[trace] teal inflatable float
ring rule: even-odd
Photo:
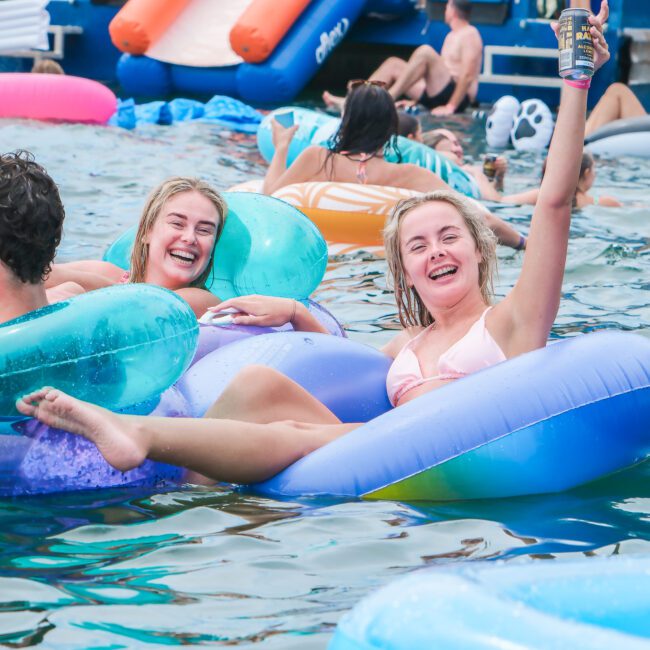
[[[306,300],[320,283],[326,270],[328,252],[326,243],[316,226],[301,212],[294,207],[278,199],[265,195],[243,192],[224,192],[228,207],[228,213],[223,232],[216,246],[213,274],[208,280],[208,289],[223,300],[233,297],[252,294],[271,295]],[[136,228],[134,227],[124,233],[105,253],[104,260],[128,270]]]
[[[195,316],[185,301],[172,292],[152,285],[134,284],[101,289],[32,312],[22,317],[0,325],[0,497],[127,485],[159,485],[167,481],[178,482],[182,473],[179,468],[149,461],[128,472],[118,472],[105,462],[93,444],[81,437],[52,428],[20,415],[15,409],[15,399],[36,389],[49,385],[112,410],[140,414],[187,415],[183,401],[167,391],[162,402],[159,396],[187,370],[195,353],[199,329]]]
[[[0,415],[7,420],[16,417],[15,402],[19,397],[43,386],[54,386],[73,395],[113,410],[117,410],[156,398],[180,377],[190,364],[197,346],[199,328],[195,316],[185,301],[172,292],[153,285],[135,284],[111,287],[87,293],[66,301],[51,305],[0,325]]]
[[[291,164],[304,149],[312,145],[328,146],[329,141],[339,127],[340,119],[311,110],[295,107],[284,107],[270,113],[262,120],[257,133],[258,149],[268,163],[273,158],[274,146],[272,141],[271,120],[278,114],[292,112],[294,121],[299,127],[289,147],[287,165]],[[427,169],[435,173],[457,191],[465,195],[476,199],[480,198],[480,191],[473,177],[445,157],[426,145],[398,135],[394,140],[397,146],[387,145],[384,152],[385,159],[389,162],[414,164]]]

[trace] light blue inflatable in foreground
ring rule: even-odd
[[[328,650],[415,650],[433,648],[448,650],[492,650],[496,649],[529,650],[647,650],[650,645],[650,558],[631,555],[570,560],[540,560],[529,563],[473,562],[421,571],[391,583],[363,600],[341,619]]]
[[[300,211],[281,200],[265,195],[243,192],[224,192],[228,207],[228,213],[222,234],[216,246],[214,269],[207,282],[209,290],[223,300],[241,295],[260,294],[306,300],[321,282],[326,269],[328,254],[326,243],[316,226]],[[126,231],[105,253],[104,259],[124,269],[129,269],[130,256],[136,231],[135,227]]]
[[[304,149],[312,145],[328,146],[330,138],[335,134],[340,123],[339,119],[326,114],[298,107],[284,107],[271,112],[262,120],[257,133],[258,150],[268,163],[272,159],[274,151],[272,139],[271,121],[276,114],[292,112],[294,116],[294,121],[299,127],[290,144],[287,159],[288,167]],[[384,156],[388,162],[399,163],[409,163],[428,169],[436,174],[458,192],[475,199],[481,198],[480,191],[473,177],[443,155],[424,144],[398,135],[394,140],[397,145],[397,150],[390,144],[385,147]]]

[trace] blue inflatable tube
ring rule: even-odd
[[[161,477],[180,476],[178,469],[151,463],[126,474],[114,471],[105,463],[92,444],[76,436],[53,430],[16,413],[15,402],[20,396],[46,385],[52,385],[73,395],[113,410],[147,413],[158,407],[161,393],[179,378],[189,365],[196,350],[199,328],[193,313],[187,304],[174,293],[152,285],[139,284],[113,287],[91,292],[44,308],[0,325],[0,495],[13,495],[112,485],[156,483]],[[178,396],[168,401],[164,413],[186,412],[185,402]]]
[[[197,349],[192,363],[195,363],[208,354],[229,344],[255,336],[283,331],[293,331],[293,327],[289,324],[279,327],[267,327],[236,325],[231,323],[219,324],[207,324],[199,321],[199,333]],[[346,338],[347,334],[335,317],[323,306],[309,299],[305,304],[312,315],[326,328],[330,335]]]
[[[385,388],[385,376],[391,360],[371,347],[356,344],[346,338],[303,332],[278,332],[271,334],[263,334],[232,343],[205,356],[190,368],[175,385],[187,402],[192,417],[202,417],[238,372],[247,366],[257,364],[274,368],[291,378],[317,397],[344,422],[366,421],[390,409]]]
[[[170,64],[165,63],[145,56],[141,56],[124,53],[119,58],[116,70],[117,78],[126,96],[141,97],[163,97],[169,95],[173,91],[171,77]]]
[[[208,289],[223,300],[240,295],[261,294],[306,300],[319,284],[326,270],[328,254],[326,243],[315,225],[300,211],[281,200],[264,195],[244,192],[225,192],[224,196],[228,205],[228,213],[222,234],[216,246],[214,270],[208,281]],[[112,244],[104,255],[104,259],[126,270],[129,266],[130,256],[136,231],[134,226]]]
[[[376,350],[345,340],[318,334],[280,333],[235,343],[203,358],[177,384],[193,415],[201,417],[234,374],[245,365],[258,363],[281,370],[319,398],[344,421],[368,423],[300,460],[256,489],[275,498],[314,495],[391,499],[404,501],[478,499],[564,491],[643,461],[650,451],[650,430],[646,424],[650,409],[650,341],[637,335],[607,332],[576,337],[512,359],[425,394],[397,409],[389,410],[384,381],[390,360]]]
[[[416,648],[443,648],[447,650],[485,650],[499,648],[607,650],[640,650],[650,645],[650,625],[647,614],[650,609],[650,558],[636,555],[506,564],[502,562],[473,562],[418,572],[389,584],[363,600],[342,618],[328,650],[412,650]]]
[[[294,121],[299,127],[290,145],[287,158],[287,166],[291,165],[301,152],[310,145],[317,145],[327,147],[331,138],[336,132],[340,123],[339,119],[319,112],[297,107],[282,107],[268,114],[262,121],[257,132],[257,142],[259,151],[266,161],[270,162],[274,153],[272,138],[271,121],[276,114],[290,112],[294,113]],[[475,199],[480,198],[480,190],[474,178],[443,155],[424,144],[398,135],[396,141],[399,153],[391,146],[386,146],[384,156],[388,162],[399,163],[409,163],[428,169],[436,174],[458,192]]]
[[[307,7],[267,60],[259,64],[244,63],[240,65],[237,74],[237,85],[241,98],[247,101],[258,103],[278,103],[290,101],[296,96],[324,62],[330,53],[345,36],[350,27],[360,15],[367,0],[313,0]]]

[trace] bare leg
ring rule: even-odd
[[[345,101],[345,97],[334,95],[327,90],[322,93],[322,97],[323,101],[327,107],[336,109],[340,112],[342,112]]]
[[[389,89],[394,85],[407,68],[408,64],[406,61],[397,57],[389,57],[367,78],[370,80],[384,82]],[[412,99],[417,101],[422,95],[426,86],[423,77],[415,80],[412,86],[406,94]],[[327,106],[334,107],[342,111],[345,100],[345,97],[336,96],[326,91],[322,95],[324,101]]]
[[[632,91],[626,85],[619,83],[614,83],[608,87],[605,93],[598,102],[592,111],[586,123],[585,130],[585,136],[589,135],[602,126],[614,120],[645,116],[646,112],[643,106]]]
[[[267,424],[288,420],[316,424],[341,424],[340,420],[326,407],[298,384],[276,370],[265,366],[251,365],[240,371],[227,386],[221,395],[205,414],[206,418],[234,420],[260,424]],[[212,480],[196,472],[188,472],[185,477],[187,482],[195,484],[212,484]]]
[[[206,413],[205,417],[210,418],[229,419],[264,424],[286,420],[295,420],[300,422],[316,424],[340,424],[341,422],[326,406],[295,382],[277,370],[262,365],[252,365],[246,367],[238,373],[225,389],[222,394]]]
[[[23,414],[35,417],[47,425],[81,435],[93,442],[109,464],[123,472],[141,464],[145,458],[183,466],[219,481],[238,483],[248,483],[260,481],[270,477],[298,459],[359,425],[354,424],[322,425],[286,421],[269,424],[260,424],[228,420],[171,418],[118,415],[100,407],[78,400],[55,389],[45,388],[24,397],[17,402],[17,408]]]
[[[405,94],[416,101],[420,99],[425,90],[429,96],[435,96],[445,88],[452,78],[441,56],[431,47],[427,45],[422,45],[415,50],[406,65],[389,88],[390,94],[396,99]]]

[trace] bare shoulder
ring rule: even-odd
[[[449,187],[434,172],[414,164],[410,163],[403,163],[395,166],[400,169],[394,175],[402,180],[399,186],[409,189],[425,193],[439,189],[446,189]]]
[[[386,345],[382,347],[382,352],[391,357],[394,358],[398,355],[401,350],[407,343],[421,332],[422,332],[424,328],[420,326],[415,326],[404,329],[390,340]]]
[[[464,45],[470,45],[474,47],[478,46],[482,48],[483,44],[483,41],[479,31],[474,25],[468,24],[467,26],[458,31],[458,36],[462,41]]]
[[[326,157],[328,152],[326,148],[319,145],[311,145],[306,148],[301,153],[299,157],[304,160],[308,160],[323,161]]]
[[[176,293],[186,301],[197,316],[198,317],[204,314],[208,307],[214,306],[221,302],[216,296],[207,290],[195,287],[189,287],[176,290]]]

